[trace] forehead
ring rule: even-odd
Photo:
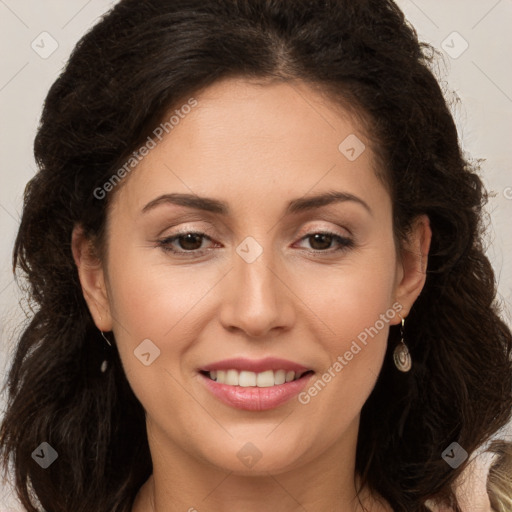
[[[271,201],[275,201],[340,187],[350,193],[367,196],[368,202],[375,202],[385,191],[375,173],[374,155],[370,143],[353,117],[315,88],[300,82],[263,83],[244,79],[230,79],[217,82],[194,96],[195,107],[182,110],[179,116],[174,115],[173,127],[142,160],[128,178],[117,199],[132,209],[140,209],[157,194],[177,191],[229,199],[234,197],[248,207]],[[170,118],[180,108],[179,104],[163,118]]]

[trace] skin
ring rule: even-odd
[[[375,171],[371,145],[355,121],[343,110],[306,84],[262,83],[241,79],[220,80],[196,96],[198,104],[144,159],[114,194],[108,218],[108,252],[104,261],[99,260],[77,225],[73,234],[73,250],[84,293],[96,325],[101,331],[113,331],[129,383],[145,409],[154,474],[140,490],[133,512],[228,511],[260,512],[269,509],[287,511],[361,511],[355,496],[355,451],[361,409],[372,390],[384,360],[389,326],[401,322],[397,313],[306,406],[294,398],[273,410],[257,412],[237,410],[219,401],[206,389],[196,369],[209,363],[232,357],[258,359],[270,356],[292,360],[316,371],[315,380],[349,350],[353,340],[397,302],[401,307],[400,315],[405,318],[424,285],[431,233],[427,216],[418,217],[408,241],[397,251],[393,236],[391,199]],[[210,197],[227,202],[231,212],[225,216],[166,203],[141,214],[145,205],[163,194],[178,192]],[[344,201],[290,215],[283,215],[289,201],[333,190],[352,194],[367,203],[371,212],[356,201]],[[185,257],[166,252],[155,242],[182,230],[205,232],[210,239],[195,241],[204,254]],[[144,366],[133,354],[143,339],[150,339],[162,352],[150,366]],[[250,264],[236,253],[236,248],[248,235],[256,239],[264,252]],[[337,148],[352,133],[367,145],[356,161],[349,161]],[[256,446],[262,457],[251,469],[245,466],[236,454],[249,442]],[[354,246],[340,250],[336,240],[316,242],[310,235],[326,230],[353,240]],[[370,511],[391,510],[387,504],[365,490],[360,497]],[[177,240],[172,247],[184,251],[189,246]]]

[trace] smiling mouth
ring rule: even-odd
[[[209,371],[201,370],[200,373],[219,384],[224,384],[232,386],[245,387],[254,387],[263,388],[276,386],[299,380],[307,375],[314,373],[311,369],[300,372],[282,370],[268,370],[258,373],[244,370],[240,371],[233,369],[225,370],[213,370]]]

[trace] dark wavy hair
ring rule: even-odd
[[[402,244],[416,216],[427,213],[433,233],[425,287],[409,313],[404,333],[413,359],[412,371],[403,375],[393,367],[392,352],[400,331],[391,326],[385,362],[372,393],[362,410],[355,466],[363,481],[385,498],[396,512],[426,511],[425,501],[433,498],[459,511],[452,487],[466,463],[453,470],[442,458],[443,451],[455,440],[470,454],[510,419],[512,406],[512,334],[500,317],[494,274],[483,248],[485,191],[479,175],[480,165],[462,154],[452,115],[431,67],[438,53],[419,38],[392,0],[122,0],[79,41],[62,73],[48,92],[35,142],[35,155],[39,170],[25,189],[23,214],[14,250],[14,265],[26,278],[29,296],[36,305],[33,316],[20,337],[7,383],[8,405],[0,430],[0,450],[4,469],[11,467],[18,496],[28,512],[36,512],[40,505],[50,512],[129,512],[139,488],[152,472],[143,408],[130,389],[115,345],[110,354],[110,371],[99,372],[106,346],[86,306],[71,250],[71,232],[79,224],[101,254],[106,242],[105,219],[113,191],[102,201],[92,193],[108,181],[170,111],[182,101],[222,78],[237,77],[309,83],[360,117],[377,156],[377,169],[392,195],[394,234]],[[30,455],[45,440],[60,454],[57,462],[44,471]]]

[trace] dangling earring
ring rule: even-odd
[[[102,363],[100,367],[100,371],[103,373],[105,373],[108,368],[108,361],[106,358]],[[104,333],[100,330],[101,335],[110,347],[112,347],[111,343],[110,342],[106,337]]]
[[[394,363],[397,369],[402,372],[407,372],[411,369],[412,363],[411,357],[407,346],[404,341],[404,328],[405,320],[400,316],[401,320],[400,336],[401,338],[400,343],[395,347],[393,355]]]
[[[103,331],[100,331],[101,334],[104,339],[110,347],[112,346],[110,342],[105,336]]]

